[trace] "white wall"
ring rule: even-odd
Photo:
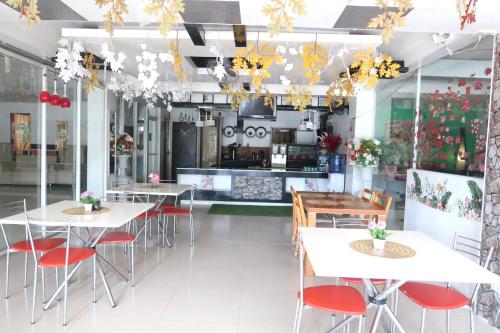
[[[93,192],[95,196],[103,196],[103,184],[105,183],[106,175],[106,167],[109,158],[106,153],[107,149],[108,141],[105,134],[106,122],[104,103],[104,90],[97,88],[95,91],[88,95],[88,115],[87,138],[88,143],[87,158],[87,190]]]

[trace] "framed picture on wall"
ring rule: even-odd
[[[28,113],[10,113],[11,131],[11,143],[13,147],[13,152],[18,153],[29,152],[31,147],[31,115]]]
[[[60,120],[56,120],[56,143],[57,149],[60,153],[64,151],[69,139],[68,122],[69,121]]]
[[[214,103],[214,95],[212,94],[203,94],[203,103],[210,103],[210,104]]]

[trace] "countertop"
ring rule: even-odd
[[[304,171],[298,169],[268,168],[250,168],[246,169],[238,168],[177,168],[177,174],[199,174],[222,175],[228,175],[244,173],[248,174],[253,175],[265,174],[269,176],[280,176],[284,174],[290,177],[307,177],[308,176],[312,178],[327,178],[328,174],[324,172],[320,172]]]

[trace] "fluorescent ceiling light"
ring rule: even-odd
[[[258,40],[268,42],[313,42],[317,39],[317,43],[336,43],[349,45],[350,44],[367,44],[380,45],[382,41],[380,35],[357,35],[326,33],[281,33],[272,38],[267,32],[258,33],[256,32],[247,32],[247,40],[252,41]],[[113,33],[113,39],[160,39],[165,38],[160,34],[159,30],[135,29],[115,29]],[[99,38],[108,39],[109,35],[105,29],[84,29],[62,28],[62,37]],[[206,40],[233,40],[234,36],[232,31],[206,31],[205,36]],[[177,38],[177,33],[179,39],[189,40],[190,38],[186,31],[170,31],[167,35],[166,39],[173,39]]]

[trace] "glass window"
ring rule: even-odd
[[[40,151],[41,105],[38,101],[38,96],[41,89],[41,67],[32,64],[7,55],[0,52],[0,203],[4,203],[26,199],[28,209],[38,208],[40,201],[40,176],[41,172]],[[10,241],[17,241],[23,239],[25,235],[23,227],[10,226],[6,229]],[[0,242],[0,249],[6,248],[1,237]],[[0,212],[0,216],[11,215],[6,212]]]
[[[412,167],[412,162],[414,135],[414,122],[416,115],[417,74],[415,73],[404,78],[390,81],[380,86],[377,90],[375,124],[375,138],[381,142],[382,154],[379,166],[379,172],[372,177],[372,189],[393,196],[393,202],[388,219],[389,228],[396,229],[403,229],[405,199],[406,179],[407,169]]]

